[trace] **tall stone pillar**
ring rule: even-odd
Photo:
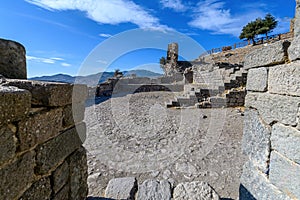
[[[24,46],[17,42],[12,41],[8,40],[0,39],[0,74],[7,78],[22,79],[27,79],[26,60],[25,54],[26,54]]]
[[[294,30],[294,36],[296,37],[300,35],[300,0],[296,0],[296,8],[295,15]]]
[[[170,76],[174,75],[177,71],[178,52],[178,44],[176,43],[170,43],[172,44],[168,44],[167,58],[166,63],[164,67],[165,67],[165,74],[166,76]]]

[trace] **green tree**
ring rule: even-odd
[[[268,39],[268,34],[272,32],[277,26],[278,25],[278,21],[276,20],[274,16],[273,16],[269,13],[268,13],[263,20],[263,27],[258,30],[258,34],[265,34],[267,39]]]
[[[246,26],[244,26],[240,35],[239,38],[242,39],[252,40],[253,44],[255,44],[255,38],[258,34],[257,30],[261,29],[263,26],[263,20],[260,18],[258,18],[254,21],[249,22]]]
[[[166,63],[166,58],[165,57],[161,57],[159,61],[161,69],[165,72],[165,67],[164,67]]]

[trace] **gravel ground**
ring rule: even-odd
[[[179,109],[166,109],[165,103],[173,99],[176,94],[169,92],[151,92],[134,94],[121,97],[112,98],[97,105],[87,107],[85,115],[85,121],[87,125],[87,138],[84,144],[88,152],[89,181],[89,195],[95,197],[102,197],[109,180],[115,177],[135,176],[140,184],[147,179],[169,180],[175,187],[179,182],[202,181],[208,182],[218,193],[222,198],[237,199],[238,195],[239,179],[245,158],[241,153],[241,144],[243,124],[243,116],[234,108],[220,109],[197,109],[193,108]]]

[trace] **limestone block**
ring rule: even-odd
[[[295,15],[294,30],[294,34],[295,36],[299,36],[300,34],[300,1],[298,0],[296,0],[296,8]]]
[[[0,164],[3,162],[7,161],[9,159],[13,158],[14,154],[15,155],[17,143],[17,139],[15,136],[16,131],[16,127],[14,125],[10,124],[7,126],[5,126],[0,128]]]
[[[294,61],[300,59],[300,33],[296,38],[295,36],[291,44],[291,45],[288,50],[288,54],[289,58],[290,61]],[[300,23],[300,20],[298,20],[299,21]]]
[[[156,199],[165,200],[171,200],[171,186],[169,182],[164,180],[165,181],[147,180],[146,180],[139,186],[138,191],[137,200],[152,200]]]
[[[299,191],[300,185],[299,177],[300,175],[300,165],[293,162],[278,154],[277,152],[273,151],[271,154],[270,171],[269,178],[272,184],[273,184],[289,195],[292,199],[300,199],[300,189]]]
[[[31,116],[25,120],[21,121],[18,125],[19,125],[18,133],[20,142],[20,150],[23,151],[34,146],[34,145],[39,144],[46,141],[59,134],[59,132],[62,128],[62,110],[63,109],[59,108],[58,109],[54,109],[44,112],[35,114],[34,116]]]
[[[29,110],[31,106],[31,95],[28,91],[14,87],[6,87],[0,86],[0,111],[1,109],[0,116],[0,124],[5,123],[16,121],[21,119],[28,114]]]
[[[254,165],[259,168],[262,172],[267,173],[268,169],[268,165],[270,152],[270,145],[271,127],[263,122],[260,118],[257,111],[251,109],[251,110],[245,110],[244,130],[242,142],[242,145],[243,153],[249,156],[249,158]]]
[[[17,42],[8,40],[0,39],[0,74],[7,78],[26,79],[27,77],[26,63],[26,59],[25,54],[26,54],[24,46]]]
[[[70,129],[49,141],[45,143],[38,146],[37,146],[36,150],[37,154],[36,159],[37,164],[36,169],[36,173],[40,174],[44,174],[48,172],[50,170],[55,167],[60,163],[73,152],[81,146],[82,142],[79,136],[75,127],[71,129]],[[82,126],[86,127],[84,123],[81,124],[77,126]]]
[[[51,192],[51,188],[50,179],[48,178],[42,178],[36,182],[24,193],[20,199],[21,200],[32,200],[34,199],[39,200],[43,200],[50,199]]]
[[[137,190],[137,180],[133,177],[125,177],[123,178],[117,178],[110,180],[105,191],[105,197],[108,198],[119,199],[123,199],[134,200],[135,194]]]
[[[248,72],[246,88],[246,90],[254,91],[258,91],[263,92],[267,90],[268,77],[268,73],[266,68],[264,67],[256,69],[250,69]]]
[[[54,171],[52,175],[53,185],[53,189],[54,193],[58,193],[59,190],[68,182],[69,174],[69,166],[67,162],[66,161],[61,165]]]
[[[290,63],[292,64],[282,65],[270,68],[269,73],[269,79],[268,86],[269,92],[279,94],[287,95],[300,96],[300,63]]]
[[[287,50],[290,45],[290,41],[279,41],[272,44],[268,44],[268,46],[254,50],[245,56],[244,68],[247,69],[265,66],[269,66],[281,63],[284,63],[287,58]]]
[[[273,122],[280,122],[284,124],[289,125],[296,126],[297,124],[297,117],[299,108],[300,98],[300,97],[296,97],[284,96],[275,94],[263,93],[255,93],[251,92],[247,94],[245,103],[246,107],[251,107],[256,108],[259,112],[262,118],[265,122],[269,124]]]
[[[21,195],[20,192],[26,189],[33,180],[34,176],[34,171],[35,161],[34,163],[35,153],[33,152],[27,152],[27,153],[23,155],[13,162],[5,166],[1,167],[0,172],[0,199],[15,199]]]
[[[279,152],[283,155],[295,162],[299,164],[300,164],[300,131],[292,127],[285,126],[281,124],[278,123],[273,126],[272,131],[271,141],[272,143],[272,148]]]
[[[291,200],[291,198],[290,198],[272,184],[270,182],[265,174],[259,172],[251,163],[252,162],[248,162],[244,165],[243,170],[243,172],[241,178],[241,182],[239,194],[239,199],[242,200],[269,200],[274,199],[287,200]]]
[[[174,200],[191,200],[189,199],[198,200],[218,200],[220,199],[218,194],[215,191],[208,183],[198,181],[194,181],[196,182],[182,183],[178,184],[175,188],[174,190],[173,197]]]
[[[70,156],[68,160],[69,160],[70,176],[70,199],[72,199],[85,200],[87,196],[88,192],[88,187],[87,183],[88,173],[87,161],[86,150],[82,147],[79,149]]]
[[[77,103],[70,105],[65,106],[63,110],[63,127],[68,127],[73,125],[77,123],[82,121],[84,118],[85,106],[84,102],[80,103]]]
[[[86,85],[74,85],[62,83],[44,82],[36,81],[22,80],[10,79],[3,85],[13,86],[30,91],[32,95],[32,99],[31,104],[41,106],[48,106],[52,107],[63,106],[73,103],[84,102],[87,97],[87,89]]]

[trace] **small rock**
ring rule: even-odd
[[[195,182],[185,183],[180,183],[179,186],[178,184],[174,190],[173,197],[174,200],[218,200],[220,199],[219,196],[209,184],[204,182],[196,181]]]
[[[147,180],[143,182],[143,184],[139,186],[137,200],[170,200],[171,198],[171,186],[169,182],[164,180],[165,181]]]
[[[133,200],[136,192],[137,190],[137,181],[135,177],[125,177],[123,178],[117,178],[110,180],[105,191],[105,196],[106,198],[119,199],[124,199]]]

